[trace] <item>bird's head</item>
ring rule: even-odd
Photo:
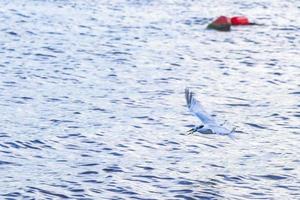
[[[198,125],[200,126],[195,126],[195,127],[189,130],[188,131],[188,136],[189,134],[193,134],[193,133],[198,131],[204,127],[204,125]]]

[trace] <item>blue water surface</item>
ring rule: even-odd
[[[76,0],[1,0],[0,5],[0,121],[0,199],[148,199],[167,200],[182,199],[186,200],[205,199],[300,199],[300,102],[300,5],[298,0],[281,1],[277,0],[222,1],[162,0],[116,0],[112,1]],[[227,127],[237,127],[238,132],[234,140],[226,136],[212,135],[186,135],[186,131],[200,122],[190,114],[185,104],[184,87],[190,87],[197,95],[203,106],[221,122],[227,120]],[[206,25],[218,15],[245,15],[264,26],[233,27],[231,32],[219,32],[205,29]]]

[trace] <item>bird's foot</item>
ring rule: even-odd
[[[236,127],[234,127],[231,131],[230,133],[234,133],[236,131]]]
[[[223,126],[227,123],[227,120],[226,120],[220,125]]]

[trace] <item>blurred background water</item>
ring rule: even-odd
[[[154,0],[78,1],[58,0],[1,0],[0,5],[0,138],[0,199],[220,199],[300,199],[300,152],[299,148],[300,88],[299,52],[300,48],[300,2],[296,0],[254,0],[244,1],[232,0],[216,1]],[[199,121],[189,113],[185,105],[184,90],[188,85],[195,92],[205,108],[221,121],[228,120],[227,127],[237,127],[239,131],[234,140],[224,136],[212,135],[186,135],[186,131]],[[246,15],[253,21],[266,25],[254,27],[234,27],[228,33],[205,30],[206,24],[220,15]]]

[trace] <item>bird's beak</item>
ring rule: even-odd
[[[197,131],[195,130],[197,129],[193,128],[187,131],[188,135],[193,134],[193,133]]]

